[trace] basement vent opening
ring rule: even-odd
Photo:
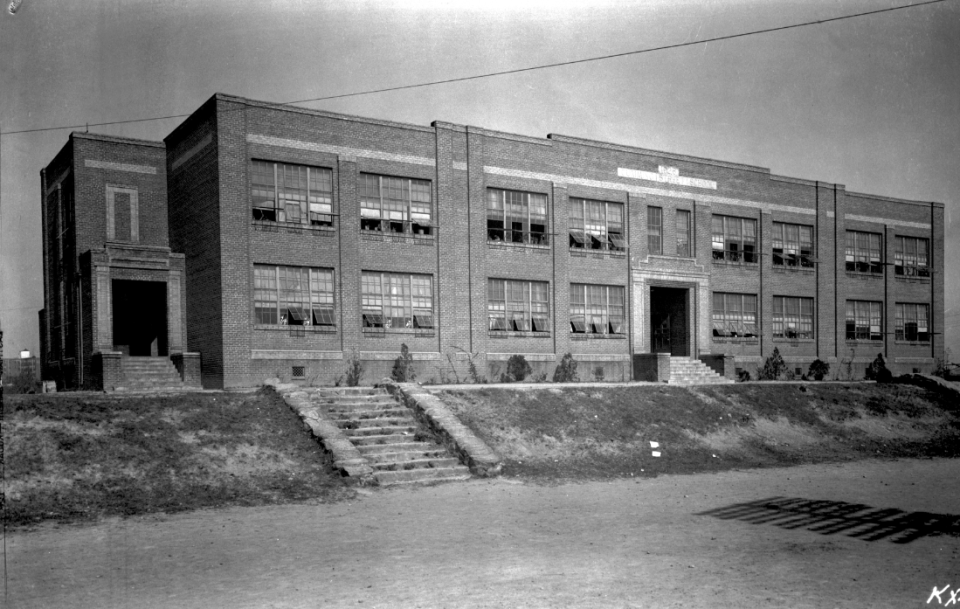
[[[305,366],[292,366],[292,378],[304,378],[305,374]]]
[[[913,373],[917,373],[917,374],[921,372],[920,368],[913,368]]]
[[[802,368],[798,367],[796,368],[795,369],[795,374],[798,376],[802,376],[803,374]]]

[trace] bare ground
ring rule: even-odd
[[[52,526],[7,535],[5,607],[145,607],[738,607],[924,607],[933,586],[960,585],[960,459],[861,462],[538,486],[509,479],[363,492],[355,501],[226,509],[108,521],[91,526]]]

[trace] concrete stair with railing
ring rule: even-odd
[[[123,374],[122,384],[115,389],[119,391],[149,391],[182,390],[187,388],[182,381],[180,374],[169,357],[126,356],[121,358],[121,370]]]
[[[682,386],[714,384],[730,384],[735,382],[720,375],[701,361],[687,357],[670,357],[670,375],[669,384]]]
[[[470,471],[443,446],[436,442],[420,428],[410,409],[399,403],[383,389],[362,387],[319,389],[315,398],[325,409],[328,417],[339,427],[372,468],[374,477],[380,485],[463,480],[470,478]]]

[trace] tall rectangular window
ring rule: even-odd
[[[813,308],[814,298],[774,296],[773,303],[773,337],[778,338],[785,338],[810,339],[814,338]]]
[[[488,310],[490,331],[509,331],[550,333],[549,283],[543,282],[496,279],[488,279]]]
[[[648,212],[647,217],[648,253],[652,255],[662,255],[662,207],[647,207]]]
[[[742,294],[713,292],[713,337],[758,337],[757,312],[757,296],[752,294]]]
[[[687,210],[676,210],[677,257],[693,257],[691,234],[691,212]]]
[[[845,256],[846,270],[852,272],[879,275],[883,274],[881,234],[855,231],[846,231],[846,251]]]
[[[625,333],[624,314],[624,288],[617,286],[607,286],[580,284],[571,284],[570,301],[570,324],[572,333],[621,335]]]
[[[846,300],[846,340],[868,340],[879,341],[883,340],[882,307],[882,302]]]
[[[332,205],[333,195],[332,170],[323,168],[256,160],[251,160],[250,165],[250,195],[254,220],[329,227],[333,226]]]
[[[756,219],[713,215],[711,224],[712,236],[712,248],[713,260],[740,263],[758,263]]]
[[[930,341],[929,320],[929,304],[896,303],[896,324],[895,339],[900,340],[926,342]]]
[[[261,325],[335,326],[334,309],[334,283],[332,270],[302,267],[261,265],[254,265],[254,295],[256,324]]]
[[[814,268],[813,226],[773,222],[772,229],[772,243],[773,253],[772,262],[774,266]]]
[[[621,251],[625,250],[625,240],[623,232],[623,204],[590,200],[578,198],[569,198],[569,214],[570,248],[579,248]]]
[[[488,242],[538,245],[549,245],[547,214],[547,195],[541,194],[490,188],[487,192],[487,210]]]
[[[432,300],[432,277],[425,275],[419,275],[373,272],[363,271],[361,277],[361,290],[362,324],[364,330],[378,330],[409,331],[431,329],[435,328]]]
[[[895,274],[899,276],[906,276],[929,277],[928,254],[929,241],[925,238],[903,237],[897,236],[895,240]]]
[[[432,234],[432,197],[431,182],[427,180],[391,177],[365,173],[360,173],[361,230],[426,235]]]

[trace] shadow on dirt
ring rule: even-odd
[[[800,498],[772,497],[751,502],[735,504],[696,514],[727,520],[738,520],[753,524],[769,524],[788,529],[803,529],[825,535],[843,534],[866,541],[888,540],[893,543],[906,544],[924,537],[949,536],[960,537],[960,516],[922,512],[907,512],[897,509],[881,509],[862,504],[854,504],[836,501],[819,501]]]

